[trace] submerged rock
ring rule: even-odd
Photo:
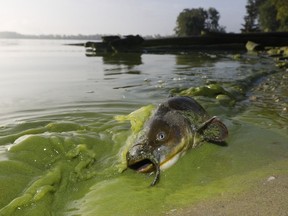
[[[196,96],[200,96],[214,98],[219,101],[220,104],[226,106],[231,106],[235,104],[236,100],[234,96],[229,92],[222,87],[221,85],[217,84],[211,84],[207,85],[198,87],[193,87],[179,91],[175,90],[170,93],[181,96],[191,96],[189,97]]]
[[[259,51],[264,49],[265,48],[261,45],[257,43],[250,41],[249,40],[246,44],[246,49],[249,51]]]
[[[234,99],[227,95],[223,94],[220,94],[216,96],[217,102],[218,100],[220,104],[226,106],[231,106],[235,105],[236,101]]]

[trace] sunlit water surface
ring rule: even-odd
[[[91,57],[86,57],[84,47],[62,45],[80,41],[40,40],[8,40],[0,39],[0,170],[0,214],[7,215],[164,215],[205,199],[247,189],[253,180],[284,172],[279,164],[287,164],[288,151],[287,118],[288,79],[287,72],[275,68],[272,60],[266,57],[243,53],[205,52],[154,55],[150,54],[120,54]],[[212,83],[217,83],[228,89],[233,85],[242,90],[234,105],[225,106],[212,97],[201,96],[195,97],[211,115],[217,115],[227,125],[229,132],[226,147],[206,143],[198,149],[190,151],[171,168],[162,173],[160,183],[153,188],[149,187],[153,176],[139,174],[129,170],[122,173],[118,172],[120,152],[131,132],[129,123],[118,122],[113,118],[117,115],[127,114],[145,105],[162,103],[175,90],[203,86]]]

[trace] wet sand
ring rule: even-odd
[[[195,204],[190,207],[181,209],[174,209],[166,213],[166,215],[186,216],[190,215],[201,216],[213,215],[214,216],[233,216],[237,215],[254,216],[258,215],[261,216],[288,216],[288,174],[279,174],[281,175],[269,176],[265,179],[260,180],[247,191],[242,193],[230,195],[227,197],[224,196],[216,198],[212,200],[202,202]]]

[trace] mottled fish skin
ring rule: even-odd
[[[171,165],[190,148],[196,148],[202,141],[217,142],[223,142],[228,135],[228,131],[225,125],[215,117],[211,118],[202,106],[192,98],[188,97],[172,97],[165,102],[159,105],[152,117],[146,122],[143,128],[142,134],[127,153],[126,157],[128,167],[136,170],[139,172],[149,172],[156,171],[156,175],[150,186],[154,186],[160,180],[160,168],[166,166],[167,164]]]

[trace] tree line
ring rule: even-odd
[[[265,32],[284,31],[288,31],[288,0],[248,0],[246,7],[246,14],[244,18],[244,23],[241,32]]]
[[[267,32],[284,31],[288,31],[288,0],[247,0],[246,9],[246,14],[244,17],[244,23],[242,24],[241,33],[258,32]],[[205,32],[220,32],[225,33],[225,27],[219,24],[220,14],[216,9],[211,7],[207,10],[203,8],[199,8],[185,9],[178,15],[176,22],[176,26],[174,29],[175,34],[178,36],[182,36],[199,35]]]

